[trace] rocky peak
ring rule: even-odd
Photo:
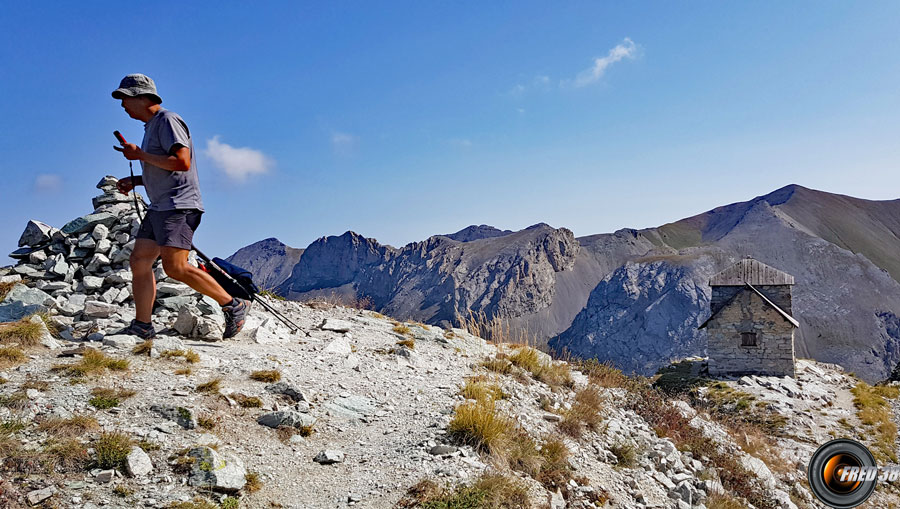
[[[460,242],[468,242],[482,239],[499,237],[513,233],[511,230],[501,230],[489,225],[481,224],[483,225],[471,225],[455,233],[443,235],[444,236]]]

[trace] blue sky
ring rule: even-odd
[[[871,199],[900,199],[900,3],[896,2],[322,2],[312,3],[164,2],[152,7],[137,2],[9,3],[0,19],[0,112],[0,173],[3,179],[0,234],[5,251],[11,252],[28,218],[58,226],[92,210],[89,202],[102,175],[127,176],[127,162],[111,148],[115,129],[139,143],[143,125],[127,117],[110,94],[124,74],[142,71],[155,79],[166,107],[183,115],[194,136],[206,213],[195,240],[206,253],[224,256],[249,243],[274,236],[295,247],[350,230],[396,246],[483,222],[514,231],[538,222],[571,228],[578,236],[632,227],[656,226],[735,201],[745,200],[791,183]]]

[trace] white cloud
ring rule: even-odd
[[[61,176],[54,174],[40,174],[36,176],[34,184],[34,189],[39,192],[50,193],[60,191],[62,188],[62,180]]]
[[[358,138],[350,134],[337,131],[333,131],[331,135],[331,142],[334,152],[339,155],[346,155],[350,153],[356,145]]]
[[[448,143],[453,146],[462,149],[467,149],[472,147],[473,143],[471,140],[462,138],[454,138],[448,140]]]
[[[521,97],[528,91],[534,89],[546,89],[550,83],[551,80],[549,76],[543,75],[537,75],[528,83],[524,84],[520,83],[514,86],[509,92],[510,95],[516,97]]]
[[[212,139],[208,139],[205,154],[212,159],[215,165],[225,172],[230,179],[240,182],[244,181],[248,176],[256,174],[264,174],[273,166],[274,162],[260,151],[246,147],[235,147],[219,141],[219,136],[215,135]]]
[[[579,73],[571,85],[577,87],[583,87],[597,82],[611,65],[620,61],[626,58],[631,59],[636,58],[638,47],[631,39],[626,37],[623,42],[612,48],[606,56],[595,59],[593,66]],[[568,81],[562,83],[563,85],[568,84]]]

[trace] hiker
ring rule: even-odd
[[[139,160],[143,170],[140,176],[121,178],[117,185],[119,191],[128,194],[135,186],[143,185],[150,202],[149,208],[141,223],[130,259],[130,265],[133,276],[132,286],[136,312],[131,324],[116,334],[127,334],[150,340],[155,334],[151,319],[156,291],[153,265],[160,256],[167,275],[214,299],[222,308],[225,318],[224,338],[231,338],[240,331],[249,308],[249,301],[232,297],[206,272],[188,263],[188,254],[192,247],[192,239],[201,219],[203,208],[196,169],[192,169],[192,141],[186,124],[179,115],[163,108],[154,81],[144,74],[130,74],[121,80],[119,87],[112,92],[112,97],[121,100],[121,106],[130,117],[144,122],[145,133],[140,147],[129,142],[113,148],[122,153],[127,160]]]

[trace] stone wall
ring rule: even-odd
[[[754,293],[748,289],[740,294],[720,311],[707,325],[709,368],[710,375],[728,375],[753,374],[795,377],[793,339],[794,329],[791,323]],[[741,346],[741,332],[755,332],[757,336],[757,346]]]

